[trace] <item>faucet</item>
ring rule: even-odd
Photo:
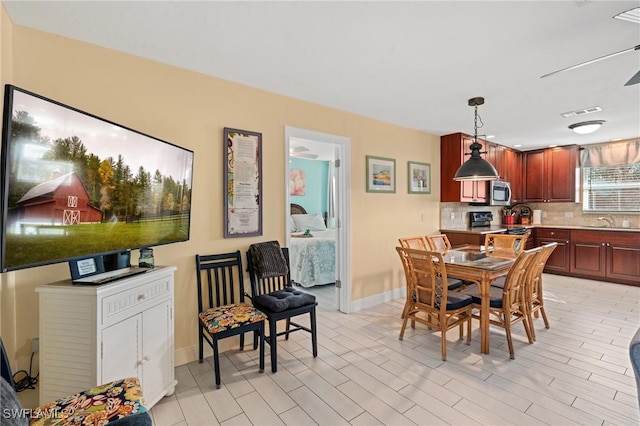
[[[598,217],[597,220],[599,221],[603,221],[607,223],[609,227],[614,227],[614,217],[610,214],[609,213],[608,217]]]

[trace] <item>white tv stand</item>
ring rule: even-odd
[[[172,394],[177,383],[174,377],[174,319],[173,315],[175,266],[155,268],[145,273],[102,285],[73,284],[68,280],[48,284],[35,288],[39,295],[40,371],[39,395],[41,404],[114,380],[135,376],[141,380],[146,405],[149,409],[164,396]]]

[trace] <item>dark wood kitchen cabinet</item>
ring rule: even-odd
[[[523,197],[522,190],[522,178],[523,174],[522,157],[523,154],[519,151],[506,147],[497,145],[496,163],[493,165],[497,168],[500,178],[503,180],[510,183],[511,191],[511,199],[512,203],[517,203],[522,202]]]
[[[576,171],[579,147],[575,145],[565,146],[524,152],[524,180],[523,184],[524,202],[574,202],[576,195]]]
[[[459,182],[453,180],[454,175],[463,162],[469,158],[470,146],[473,142],[473,137],[462,133],[457,133],[441,136],[441,202],[458,202],[481,203],[487,202],[488,181],[473,181]],[[486,142],[479,140],[484,150]]]
[[[572,275],[588,278],[601,279],[609,281],[640,285],[640,236],[637,232],[631,232],[588,230],[573,230],[571,234],[571,262],[570,271]]]
[[[554,242],[557,242],[558,244],[548,259],[544,271],[562,274],[566,274],[570,272],[571,253],[570,248],[570,230],[566,229],[548,228],[537,228],[535,232],[536,238],[535,237],[536,247]]]

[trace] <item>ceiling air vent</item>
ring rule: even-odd
[[[583,115],[597,112],[602,111],[602,107],[594,106],[596,107],[592,107],[584,109],[567,112],[561,114],[562,116],[566,118],[578,116],[582,116]]]

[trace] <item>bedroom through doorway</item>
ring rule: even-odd
[[[286,198],[286,244],[289,248],[292,279],[300,289],[317,295],[319,310],[350,312],[351,294],[350,284],[348,227],[349,193],[349,138],[286,126],[285,130],[286,180],[285,188]]]

